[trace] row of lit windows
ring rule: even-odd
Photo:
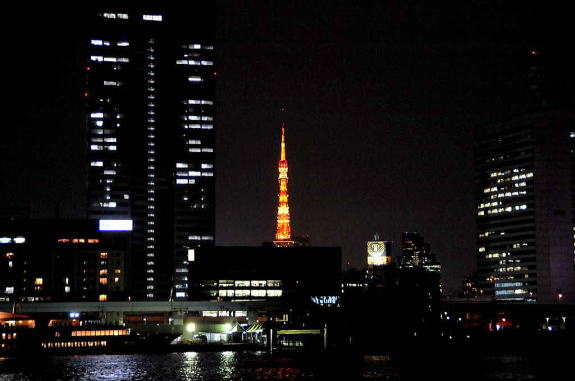
[[[118,141],[117,138],[113,137],[109,138],[105,138],[97,137],[93,136],[90,140],[94,143],[104,143],[102,142],[110,143],[114,143]],[[102,131],[100,130],[95,130],[98,131]],[[97,134],[95,135],[99,135],[101,134]]]
[[[130,330],[128,329],[124,329],[120,330],[86,330],[72,331],[71,336],[75,337],[77,336],[81,337],[88,336],[123,336],[130,335]]]
[[[82,238],[60,238],[56,240],[58,241],[56,242],[63,243],[84,243],[95,244],[99,243],[99,239],[91,238],[86,239]]]
[[[101,150],[108,151],[115,151],[117,150],[117,146],[115,145],[91,145],[90,148],[91,151],[103,151]]]
[[[239,280],[235,281],[229,280],[219,280],[218,285],[220,287],[282,287],[282,281],[280,280]]]
[[[213,46],[211,45],[192,44],[182,45],[183,48],[187,48],[192,50],[203,49],[209,50],[213,50]]]
[[[494,187],[489,187],[484,189],[484,193],[486,193],[497,192],[497,191],[506,189],[506,187],[502,187],[500,188],[496,186]],[[517,188],[522,187],[524,187],[528,184],[524,181],[522,182],[513,184],[513,187]]]
[[[507,192],[495,194],[490,195],[490,199],[495,199],[512,197],[523,196],[527,194],[527,192],[525,191],[516,191],[512,192]]]
[[[213,125],[211,124],[183,124],[183,127],[186,129],[198,129],[211,130],[213,129]]]
[[[528,291],[524,289],[515,289],[513,290],[496,290],[495,293],[497,295],[502,295],[519,294],[527,294]]]
[[[501,253],[490,253],[485,256],[485,258],[489,259],[494,258],[500,258],[500,257],[504,258],[511,254],[507,252],[503,252]]]
[[[282,290],[218,290],[218,296],[223,297],[277,297],[281,297],[283,292]]]
[[[505,272],[522,271],[527,271],[528,269],[527,267],[521,266],[517,266],[513,267],[501,267],[494,269],[498,272]]]
[[[211,153],[213,152],[213,148],[190,148],[189,147],[188,152],[193,153],[201,153],[199,152],[206,153]]]
[[[209,66],[213,65],[213,61],[207,61],[203,60],[199,61],[193,60],[178,60],[177,59],[176,64],[181,65],[201,66]]]
[[[107,341],[74,341],[72,342],[58,342],[54,343],[50,342],[44,342],[41,344],[42,348],[61,348],[84,347],[94,347],[107,346]]]
[[[527,205],[523,204],[521,205],[516,205],[512,207],[499,208],[491,209],[487,211],[487,214],[494,214],[509,213],[515,211],[525,210],[527,209]],[[485,215],[485,211],[480,211],[476,215],[481,216]]]
[[[196,235],[190,235],[189,237],[188,235],[188,240],[205,240],[209,241],[214,239],[215,238],[211,235],[202,235],[204,236]]]
[[[508,175],[512,173],[520,173],[525,171],[525,169],[524,168],[516,169],[518,168],[511,170],[507,170],[503,172],[499,171],[494,172],[490,173],[490,176],[491,178],[496,177],[500,177]]]
[[[23,237],[13,237],[15,238],[9,237],[0,237],[0,244],[8,244],[10,243],[21,244],[26,242],[26,239]]]
[[[91,57],[90,55],[90,60],[94,62],[129,62],[129,58],[125,57],[116,57],[100,56],[92,55]]]
[[[203,171],[205,172],[199,171],[189,171],[185,172],[183,171],[179,171],[175,173],[177,174],[176,175],[180,177],[206,177],[211,177],[215,174],[214,173],[210,171],[211,172]]]
[[[498,288],[515,287],[519,287],[523,286],[523,282],[505,282],[501,283],[495,283],[495,287]]]
[[[206,100],[190,99],[186,101],[184,101],[184,104],[205,105],[213,105],[213,101],[209,100]]]
[[[105,18],[112,19],[122,19],[126,20],[130,18],[129,17],[128,14],[122,13],[101,13],[99,15]]]
[[[247,315],[247,311],[229,311],[225,310],[227,311],[202,311],[202,316],[205,317],[233,317],[231,316],[238,317],[246,317]]]
[[[209,121],[213,121],[213,117],[212,116],[208,116],[190,115],[186,115],[182,117],[184,119],[182,120],[187,120],[191,121],[196,120]]]
[[[17,333],[2,333],[1,336],[2,340],[15,340],[17,337]]]
[[[110,42],[108,41],[96,39],[93,39],[90,41],[92,45],[99,46],[110,46]],[[116,43],[117,46],[122,47],[129,46],[129,42],[125,41],[120,41]]]

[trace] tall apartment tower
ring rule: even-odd
[[[88,217],[101,220],[103,230],[133,230],[130,262],[128,269],[132,297],[138,300],[182,300],[188,297],[188,261],[193,260],[195,248],[214,245],[215,220],[214,191],[214,78],[215,74],[213,36],[214,28],[214,11],[211,6],[198,3],[194,12],[146,12],[127,10],[111,10],[92,13],[85,51],[85,120],[88,143]]]
[[[575,115],[570,107],[569,92],[563,91],[563,84],[573,80],[563,71],[553,70],[562,59],[552,61],[545,51],[531,50],[526,54],[528,71],[522,86],[528,94],[525,113],[501,122],[479,127],[476,132],[475,151],[475,192],[478,262],[478,284],[483,294],[496,300],[546,303],[575,302],[574,233],[575,215]]]

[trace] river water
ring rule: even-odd
[[[510,380],[514,381],[533,380],[574,380],[572,373],[564,378],[557,374],[551,377],[546,368],[535,366],[531,358],[519,355],[486,355],[479,359],[470,358],[464,364],[460,362],[458,367],[449,356],[431,364],[418,358],[406,359],[399,363],[387,356],[340,356],[288,355],[270,355],[265,352],[186,352],[185,353],[98,355],[56,356],[32,359],[0,359],[0,380],[191,380],[348,380],[365,379],[394,381],[399,380]]]

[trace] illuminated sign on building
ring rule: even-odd
[[[99,231],[133,231],[133,220],[99,220]]]
[[[371,241],[367,243],[368,265],[377,266],[386,265],[391,263],[391,257],[387,250],[387,241]]]
[[[311,299],[312,302],[319,305],[330,305],[337,304],[339,301],[339,296],[312,296]]]

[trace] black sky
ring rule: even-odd
[[[529,49],[573,47],[566,15],[559,2],[481,1],[454,2],[376,1],[218,1],[217,14],[217,243],[221,245],[255,245],[273,239],[277,198],[277,168],[281,119],[285,117],[290,171],[289,189],[293,232],[311,235],[313,245],[342,246],[345,259],[362,268],[365,258],[365,242],[377,231],[382,238],[394,241],[395,254],[399,253],[401,231],[420,231],[443,263],[446,290],[457,289],[462,276],[474,269],[474,226],[472,145],[473,127],[520,112],[524,106],[526,59]],[[29,13],[6,37],[5,93],[10,95],[1,144],[1,205],[31,203],[33,216],[52,217],[57,202],[63,217],[81,217],[84,212],[84,136],[80,113],[82,84],[77,32],[82,26],[70,9],[45,9]],[[279,111],[283,106],[288,110],[283,116]]]

